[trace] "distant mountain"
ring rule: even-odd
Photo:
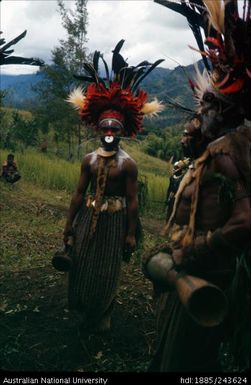
[[[142,83],[142,87],[144,87],[149,94],[149,100],[154,97],[156,97],[164,103],[168,101],[170,98],[180,103],[189,108],[193,108],[193,101],[192,92],[188,83],[188,76],[192,77],[193,71],[193,64],[186,67],[179,66],[172,70],[164,68],[156,68]],[[12,76],[14,75],[1,75],[0,89],[9,91],[4,100],[5,105],[18,108],[23,108],[36,102],[37,95],[32,91],[32,87],[37,83],[43,79],[43,75],[39,72],[36,74]],[[186,115],[175,109],[166,109],[157,119],[151,120],[145,119],[145,125],[147,129],[153,126],[159,127],[159,126],[163,127],[175,124],[185,117]]]
[[[168,103],[170,99],[181,104],[185,107],[193,109],[194,105],[193,93],[189,85],[188,77],[193,78],[194,74],[194,68],[193,64],[185,67],[179,66],[172,70],[161,68],[156,68],[145,80],[142,84],[149,93],[149,97],[156,97],[164,103]],[[164,127],[176,124],[186,118],[187,114],[184,113],[177,109],[171,108],[167,108],[155,119],[148,123],[146,118],[145,121],[145,126],[148,127],[154,125]]]
[[[0,74],[0,90],[6,90],[7,94],[4,100],[5,105],[11,107],[22,108],[29,102],[36,99],[36,94],[32,91],[32,87],[37,83],[43,79],[43,75],[39,72],[35,74],[15,75],[8,75]]]

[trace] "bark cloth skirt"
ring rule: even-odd
[[[126,225],[126,209],[124,208],[114,212],[104,211],[100,212],[97,223],[95,232],[90,240],[89,234],[92,218],[93,208],[84,206],[78,214],[74,225],[75,241],[73,256],[73,267],[69,275],[68,295],[69,307],[70,310],[76,310],[86,316],[89,322],[98,322],[112,306],[119,280],[123,252],[125,239]]]
[[[151,372],[192,372],[219,371],[220,368],[217,362],[219,345],[222,337],[222,327],[218,326],[209,328],[203,327],[194,322],[181,303],[176,292],[162,293],[158,300],[157,322],[158,336],[157,348],[155,354],[148,370]]]

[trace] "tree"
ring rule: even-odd
[[[67,40],[60,40],[60,46],[54,50],[54,53],[61,52],[63,55],[64,62],[68,70],[73,73],[76,72],[81,73],[83,70],[83,63],[87,58],[86,48],[87,38],[87,10],[86,8],[87,0],[75,0],[75,11],[65,9],[64,0],[58,0],[58,4],[60,13],[62,18],[62,23],[67,32]]]
[[[26,147],[35,145],[37,143],[38,127],[36,123],[36,119],[32,118],[28,119],[23,118],[18,112],[15,111],[11,114],[13,115],[12,126],[12,130],[15,140],[15,142],[20,142]]]
[[[80,126],[79,117],[65,101],[69,93],[74,86],[78,85],[78,81],[74,78],[74,74],[78,74],[82,72],[83,68],[83,62],[87,60],[87,50],[86,46],[87,40],[87,10],[86,8],[87,0],[76,0],[74,4],[74,10],[66,9],[65,5],[63,0],[58,0],[59,11],[62,18],[62,25],[66,31],[67,35],[65,40],[60,40],[60,45],[52,50],[52,65],[46,65],[43,69],[44,79],[33,88],[39,95],[39,106],[36,113],[40,116],[44,115],[49,123],[52,123],[57,140],[67,140],[68,146],[69,158],[73,151],[72,144],[74,134],[78,136],[78,142],[80,146]]]
[[[14,151],[20,146],[25,148],[29,146],[33,146],[37,144],[38,130],[38,125],[36,120],[31,116],[27,115],[27,116],[16,110],[9,111],[2,109],[0,112],[1,123],[0,134],[0,146],[7,149]]]
[[[148,135],[143,142],[143,147],[144,151],[148,154],[159,158],[165,160],[172,159],[170,158],[174,157],[174,159],[179,159],[183,157],[182,147],[181,149],[180,140],[182,135],[183,127],[178,125],[176,126],[171,126],[167,128],[157,135],[153,132]]]

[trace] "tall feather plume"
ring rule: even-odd
[[[224,25],[225,11],[225,6],[224,1],[220,0],[203,0],[204,3],[208,11],[209,15],[209,21],[212,25],[220,34],[224,34],[225,29]]]
[[[124,89],[128,87],[130,87],[131,83],[133,83],[133,80],[135,76],[135,67],[131,67],[127,66],[128,67],[121,68],[120,73],[120,80],[121,88]]]
[[[131,73],[128,73],[126,80],[127,85],[131,87],[132,86],[133,86],[140,77],[144,74],[146,67],[140,67],[136,66],[136,67],[131,68]]]
[[[107,63],[104,58],[103,55],[104,54],[100,54],[101,59],[104,65],[106,74],[106,79],[108,83],[109,84],[110,84],[109,73],[109,71]]]
[[[196,40],[198,46],[201,52],[205,51],[204,50],[204,44],[200,26],[202,25],[201,17],[200,13],[196,12],[195,6],[192,2],[188,3],[191,5],[190,6],[189,8],[185,3],[182,2],[181,6],[184,8],[184,12],[188,22],[189,26],[191,29]],[[209,65],[207,59],[203,54],[202,57],[204,64],[208,71],[209,71]]]
[[[200,71],[197,63],[194,64],[195,74],[195,96],[197,104],[199,104],[201,99],[202,99],[203,95],[207,90],[208,92],[210,78],[206,70],[205,70],[202,72]]]
[[[99,78],[98,74],[93,65],[94,64],[88,63],[83,63],[84,69],[92,78],[94,83],[98,84],[99,80]]]
[[[99,65],[100,51],[95,51],[93,57],[93,66],[96,72],[98,73]]]
[[[113,52],[112,63],[112,71],[114,72],[115,76],[115,80],[118,80],[121,69],[128,66],[128,65],[120,53],[119,53],[125,41],[124,39],[121,39],[116,46],[112,52]]]

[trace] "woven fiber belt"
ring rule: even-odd
[[[102,212],[106,211],[112,213],[119,211],[126,207],[126,202],[124,197],[104,197],[102,205],[100,211]],[[88,208],[93,207],[95,207],[95,199],[91,196],[87,196],[86,201],[86,205]]]

